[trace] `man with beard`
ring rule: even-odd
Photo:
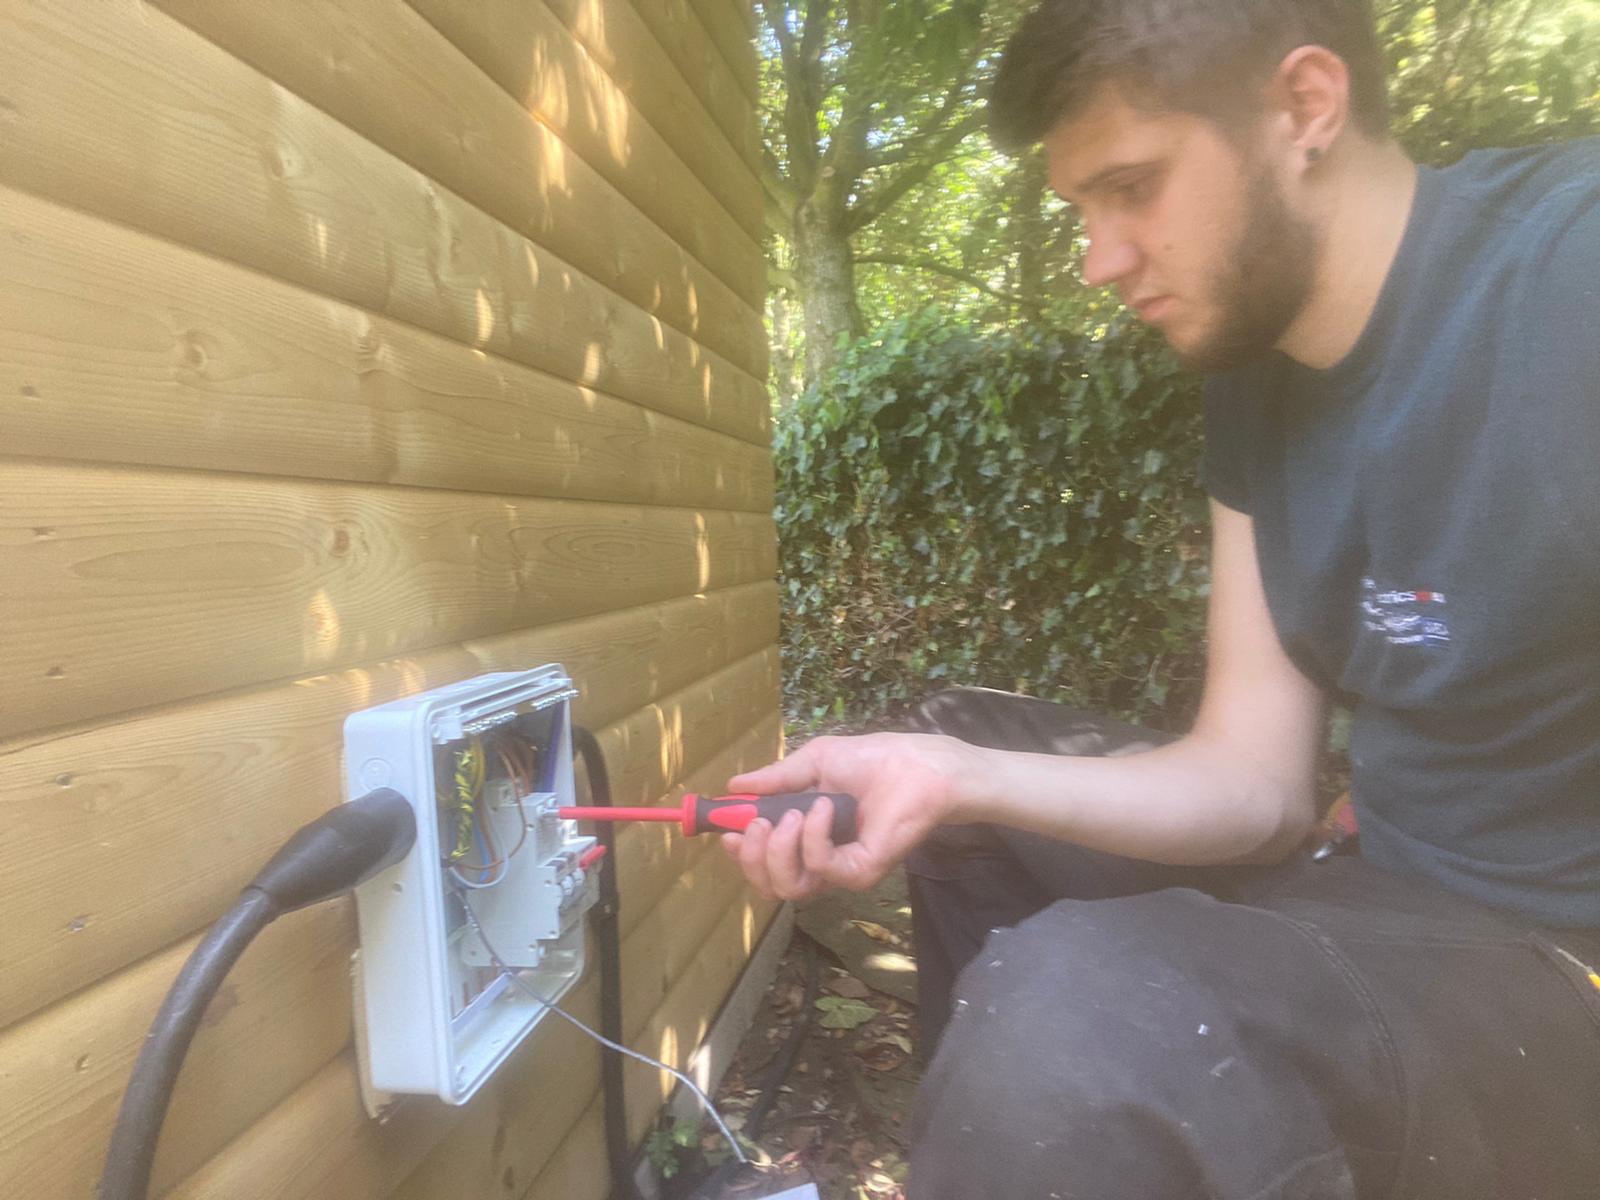
[[[1043,142],[1053,187],[1079,210],[1089,283],[1110,286],[1207,378],[1207,469],[1214,533],[1206,689],[1193,730],[1173,740],[1020,696],[966,689],[934,695],[918,714],[921,732],[823,739],[731,783],[737,791],[838,790],[860,798],[859,840],[829,843],[830,804],[725,839],[755,888],[796,898],[826,886],[869,887],[906,860],[914,904],[925,1050],[932,1054],[913,1123],[912,1194],[922,1200],[1016,1197],[1459,1200],[1600,1195],[1600,972],[1600,819],[1600,146],[1481,152],[1446,170],[1417,169],[1388,135],[1381,55],[1359,0],[1050,0],[1029,16],[1007,50],[991,104],[996,140],[1012,148]],[[1353,793],[1362,853],[1313,865],[1299,849],[1312,825],[1315,770],[1329,696],[1353,707]]]

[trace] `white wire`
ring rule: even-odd
[[[479,922],[467,896],[463,894],[460,898],[468,921],[483,944],[491,960],[510,981],[531,997],[581,1030],[603,1046],[673,1075],[690,1089],[710,1116],[730,1146],[736,1159],[744,1165],[749,1162],[737,1140],[710,1099],[691,1077],[675,1068],[607,1038],[535,991],[521,975],[507,966],[490,943]]]
[[[449,869],[449,873],[453,881],[464,888],[475,890],[482,890],[495,887],[504,876],[485,882],[473,882],[465,878],[460,872],[459,868],[452,865]]]

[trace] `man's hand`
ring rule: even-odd
[[[800,899],[833,885],[862,891],[877,885],[937,824],[957,818],[968,781],[975,777],[983,751],[954,738],[917,734],[876,734],[857,737],[819,737],[783,760],[731,779],[729,790],[762,794],[808,790],[845,792],[858,797],[858,841],[836,847],[828,837],[833,807],[826,799],[818,800],[807,815],[789,812],[776,827],[757,819],[742,833],[723,834],[722,845],[741,866],[752,887],[767,898]]]

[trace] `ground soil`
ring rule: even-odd
[[[807,1024],[792,1063],[755,1140],[757,1168],[698,1196],[702,1200],[744,1200],[813,1181],[824,1200],[904,1200],[907,1150],[905,1127],[918,1076],[909,907],[899,872],[872,893],[832,893],[800,907],[795,931],[777,974],[714,1099],[727,1122],[744,1134],[745,1118],[768,1083],[798,1022]],[[726,1155],[724,1141],[709,1119],[690,1137],[679,1137],[694,1144],[677,1152],[677,1169],[664,1188],[664,1200],[677,1200],[697,1194],[693,1184]],[[805,1004],[810,964],[815,959],[815,1000]],[[829,1029],[823,1022],[852,1026]]]

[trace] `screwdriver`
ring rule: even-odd
[[[710,797],[692,793],[686,794],[680,807],[561,807],[556,810],[560,818],[579,820],[677,822],[685,836],[717,832],[743,832],[755,818],[767,819],[774,827],[791,809],[806,814],[816,800],[825,797],[831,800],[834,807],[830,836],[835,845],[856,841],[857,832],[857,799],[849,794],[808,791],[762,795],[744,793]]]

